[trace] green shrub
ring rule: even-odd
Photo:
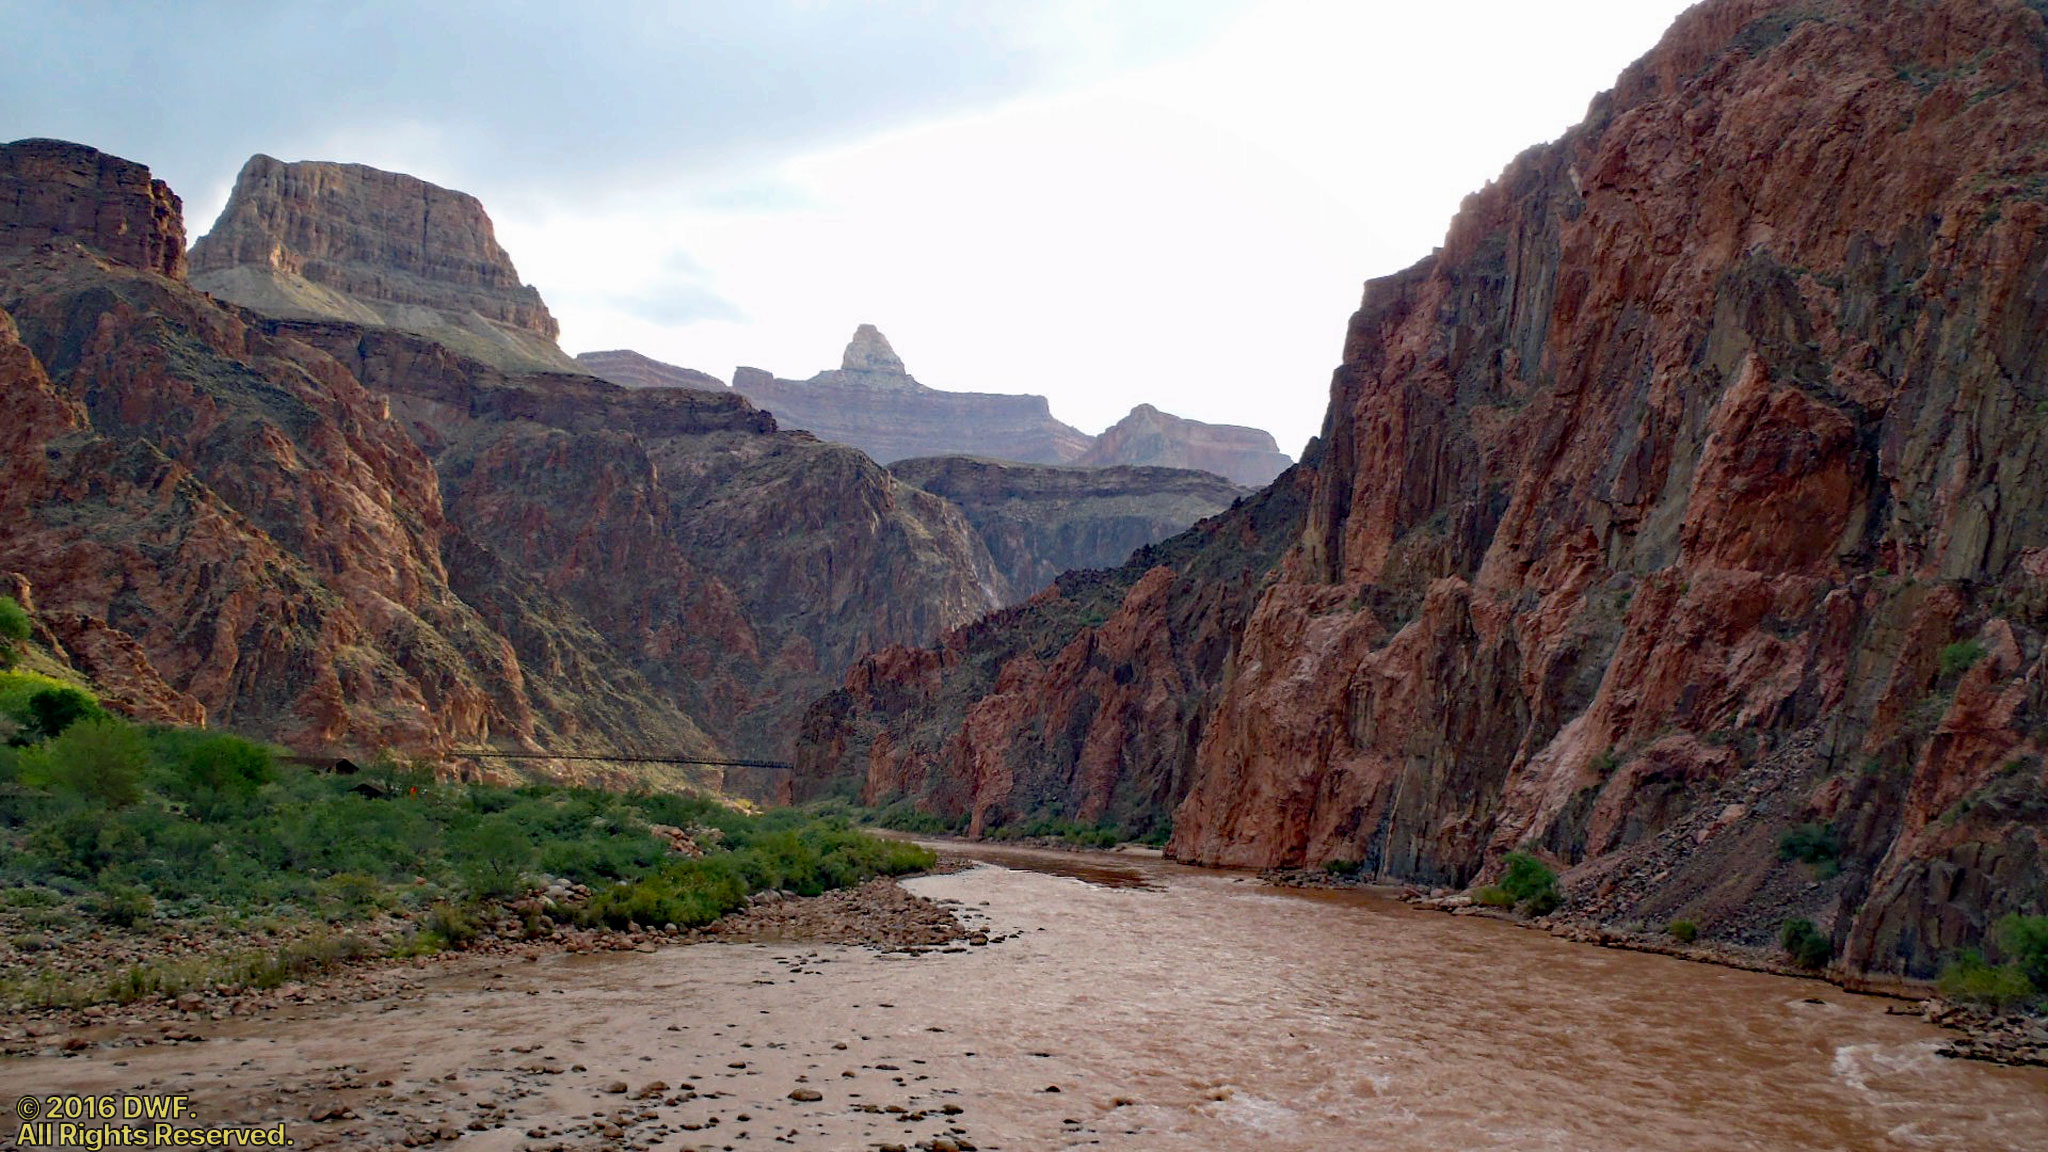
[[[1778,858],[1784,861],[1798,860],[1814,866],[1821,879],[1827,879],[1839,872],[1839,843],[1831,828],[1817,824],[1804,824],[1787,830],[1780,836],[1778,844]]]
[[[1824,967],[1832,957],[1832,944],[1828,937],[1820,932],[1811,921],[1803,918],[1786,919],[1781,928],[1780,944],[1793,962],[1804,968],[1817,969]]]
[[[1354,878],[1363,870],[1363,861],[1334,859],[1324,863],[1323,870],[1330,876],[1342,878]]]
[[[1995,929],[2001,949],[2010,962],[2018,968],[2036,991],[2048,992],[2048,916],[2031,916],[2012,914],[2000,920]]]
[[[1512,908],[1517,902],[1514,896],[1501,886],[1484,886],[1474,891],[1474,899],[1480,904],[1491,907]]]
[[[1975,639],[1969,639],[1946,645],[1939,653],[1939,675],[1944,680],[1954,680],[1959,678],[1983,658],[1986,650],[1981,642]]]
[[[1682,919],[1674,919],[1667,926],[1668,933],[1682,943],[1690,944],[1695,941],[1698,935],[1698,927],[1693,921]]]
[[[327,878],[319,883],[316,890],[318,898],[326,911],[335,916],[345,918],[356,918],[390,906],[392,902],[384,884],[374,876],[359,872],[343,872]]]
[[[12,596],[0,595],[0,669],[11,668],[17,659],[19,644],[28,639],[31,633],[30,618],[20,604]]]
[[[1555,872],[1539,859],[1525,851],[1509,854],[1499,885],[1517,904],[1532,915],[1547,915],[1561,903]]]
[[[155,903],[148,891],[132,885],[114,884],[104,887],[93,902],[90,910],[98,920],[121,927],[128,927],[150,918],[155,910]]]
[[[443,900],[431,905],[422,921],[422,935],[438,948],[461,948],[476,939],[480,931],[469,911],[454,902]]]
[[[1970,949],[1945,966],[1937,984],[1944,998],[1979,1005],[2002,1013],[2034,997],[2036,987],[2016,963],[1994,966],[1986,963],[1979,952]]]
[[[18,746],[34,745],[60,735],[79,721],[106,717],[106,713],[92,696],[80,689],[35,674],[5,673],[12,691],[0,690],[0,710],[4,710],[16,728],[8,743]]]

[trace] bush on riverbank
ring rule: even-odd
[[[2013,914],[1998,921],[1992,936],[2005,959],[2004,964],[1989,964],[1980,950],[1967,950],[1945,967],[1938,985],[1945,998],[1984,1007],[2000,1012],[2037,1005],[2048,998],[2048,916],[2028,916]]]
[[[1810,920],[1802,918],[1787,919],[1781,926],[1780,943],[1790,958],[1801,967],[1815,969],[1823,968],[1832,957],[1832,943]]]

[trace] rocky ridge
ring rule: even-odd
[[[1086,467],[1133,465],[1191,469],[1223,475],[1236,483],[1257,488],[1270,482],[1294,462],[1280,450],[1271,434],[1259,428],[1209,424],[1172,415],[1142,403],[1116,424],[1105,430],[1074,464]]]
[[[590,374],[627,388],[649,388],[664,387],[722,391],[727,388],[725,382],[710,374],[661,362],[629,350],[620,349],[580,353],[574,358],[580,369]]]
[[[576,366],[555,344],[560,329],[535,289],[523,283],[476,198],[406,175],[353,164],[314,162],[285,163],[259,153],[242,167],[219,221],[191,250],[192,283],[203,291],[272,316],[389,326],[429,336],[469,356],[509,371],[576,371]]]
[[[1350,862],[1379,877],[1454,886],[1490,877],[1508,850],[1528,846],[1564,872],[1565,916],[1626,926],[1693,920],[1706,940],[1765,945],[1783,916],[1809,917],[1832,941],[1837,971],[1925,978],[2006,912],[2048,912],[2048,785],[2041,684],[2048,683],[2048,525],[2039,508],[2048,268],[2048,21],[2030,3],[1711,0],[1695,7],[1559,141],[1528,151],[1463,207],[1439,253],[1370,285],[1351,326],[1322,437],[1273,491],[1154,551],[1171,562],[1075,585],[952,633],[936,648],[879,652],[811,710],[800,755],[806,788],[852,773],[872,802],[907,797],[982,825],[1046,813],[1172,828],[1172,855],[1263,868]],[[1235,554],[1242,593],[1192,573]],[[1812,864],[1779,848],[1794,829],[1821,845]],[[1284,547],[1245,550],[1259,516]]]

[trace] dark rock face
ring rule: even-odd
[[[1017,811],[1173,821],[1173,855],[1246,867],[1360,861],[1383,877],[1458,884],[1488,876],[1508,851],[1528,845],[1564,870],[1569,914],[1615,922],[1692,919],[1711,937],[1763,945],[1784,916],[1808,916],[1830,933],[1843,969],[1925,977],[2007,911],[2048,911],[2048,664],[2048,544],[2041,403],[2048,398],[2048,153],[2048,26],[2037,6],[1993,0],[1933,4],[1711,0],[1694,8],[1559,142],[1527,152],[1463,207],[1438,255],[1370,285],[1352,323],[1324,431],[1297,472],[1299,534],[1245,571],[1244,615],[1213,614],[1213,664],[1144,659],[1143,635],[1175,652],[1181,633],[1155,623],[1202,599],[1180,564],[1123,585],[1115,613],[1054,623],[1051,597],[954,633],[939,650],[880,653],[811,710],[802,757],[808,787],[851,771],[879,801],[902,795],[986,821]],[[1160,699],[1192,701],[1163,763],[1157,738],[1101,718]],[[1779,837],[1802,824],[1826,829],[1840,873],[1780,858]],[[1272,507],[1248,504],[1202,529],[1213,540]],[[1156,796],[1124,812],[1099,797]]]
[[[837,680],[858,651],[932,635],[993,606],[996,576],[974,531],[951,504],[901,483],[853,450],[784,431],[739,395],[671,389],[629,391],[581,374],[511,374],[413,333],[328,320],[272,319],[220,303],[182,282],[62,244],[0,251],[0,523],[0,571],[35,593],[39,618],[75,660],[137,716],[228,724],[305,749],[438,754],[479,744],[562,751],[660,750],[689,755],[785,753],[802,703]],[[719,782],[718,774],[563,768],[586,779]]]
[[[892,476],[958,505],[986,545],[1001,580],[1004,604],[1029,598],[1066,570],[1118,567],[1138,548],[1165,540],[1199,520],[1228,508],[1250,492],[1212,474],[1171,468],[1079,468],[1020,464],[961,457],[939,457],[897,461],[889,466]]]
[[[79,145],[57,140],[27,139],[0,147],[0,249],[31,246],[58,239],[83,243],[114,260],[178,279],[186,274],[185,236],[180,199],[161,181],[153,179],[147,167]]]
[[[216,296],[275,316],[389,326],[432,337],[465,354],[510,371],[576,370],[574,363],[554,345],[560,329],[534,288],[523,284],[476,198],[405,175],[354,164],[315,162],[286,163],[258,154],[245,164],[219,220],[191,251],[193,283]]]
[[[710,374],[661,362],[632,351],[623,349],[580,353],[574,359],[583,371],[627,388],[684,388],[715,391],[726,391],[726,384]]]
[[[1236,483],[1253,487],[1265,486],[1294,462],[1279,450],[1270,432],[1250,427],[1208,424],[1163,413],[1150,405],[1139,405],[1124,419],[1103,432],[1075,463],[1087,467],[1138,465],[1200,470],[1224,476]]]

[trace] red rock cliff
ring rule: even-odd
[[[2043,638],[2048,638],[2048,342],[2048,23],[2028,3],[1712,0],[1694,8],[1559,142],[1529,151],[1463,207],[1439,253],[1372,285],[1352,322],[1323,435],[1309,455],[1301,534],[1268,571],[1212,680],[1190,687],[1151,663],[1092,686],[1084,666],[1048,676],[1011,643],[1011,674],[950,732],[974,750],[1014,744],[1081,691],[1094,717],[1149,699],[1208,699],[1190,717],[1170,851],[1184,859],[1255,866],[1361,861],[1383,877],[1461,884],[1487,873],[1509,849],[1530,845],[1565,870],[1570,912],[1653,925],[1681,916],[1728,940],[1765,942],[1784,915],[1809,915],[1831,933],[1846,967],[1927,975],[2006,910],[2048,910]],[[845,692],[813,709],[812,779],[857,760],[878,799],[899,793],[978,812],[993,772],[926,754],[924,776],[890,777],[923,674],[901,655],[857,669]],[[1123,771],[1141,736],[1082,723],[1030,775],[1045,810],[1089,815],[1074,773]],[[1822,825],[1836,845],[1839,875],[1778,858],[1778,836],[1796,825]],[[1137,582],[1119,611],[1136,623],[1157,591]],[[1115,617],[1065,634],[1097,646],[1123,625]]]

